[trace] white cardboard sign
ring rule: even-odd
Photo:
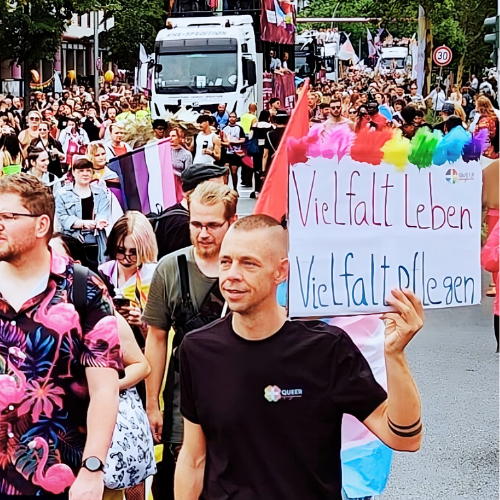
[[[481,220],[481,168],[479,162],[466,163],[462,160],[420,170],[409,163],[403,172],[388,164],[374,166],[353,161],[349,156],[341,160],[318,157],[290,167],[289,182],[289,257],[290,261],[289,304],[289,317],[320,317],[357,314],[378,313],[389,309],[385,301],[394,287],[409,288],[417,294],[426,308],[440,308],[479,304],[481,296],[480,244]]]

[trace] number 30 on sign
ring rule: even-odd
[[[452,58],[452,53],[451,49],[445,46],[442,46],[435,49],[433,56],[434,63],[440,66],[445,66],[449,64],[451,62]]]

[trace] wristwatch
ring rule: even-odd
[[[102,471],[104,468],[104,463],[98,458],[94,456],[92,456],[83,460],[82,464],[82,468],[83,467],[92,472]]]

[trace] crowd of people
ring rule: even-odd
[[[0,188],[0,497],[64,495],[71,486],[71,500],[110,498],[146,499],[151,488],[154,499],[190,500],[202,498],[312,498],[341,500],[340,433],[342,413],[352,413],[389,447],[407,452],[419,449],[422,435],[420,397],[402,352],[423,324],[423,308],[413,292],[394,291],[390,302],[397,312],[387,315],[389,394],[376,382],[365,359],[342,330],[312,321],[290,322],[276,300],[276,288],[287,276],[286,228],[268,216],[237,217],[238,185],[248,187],[257,198],[290,118],[277,98],[270,99],[269,109],[260,111],[253,102],[241,117],[221,103],[215,113],[201,113],[197,120],[198,134],[187,138],[184,129],[150,118],[146,100],[126,86],[106,88],[97,98],[84,86],[74,86],[59,95],[34,94],[29,112],[23,114],[22,101],[9,95],[0,99],[0,152],[3,166]],[[354,129],[396,127],[410,139],[419,127],[437,128],[445,134],[458,125],[474,131],[486,128],[491,141],[485,156],[498,159],[498,113],[493,89],[458,88],[441,104],[439,87],[426,98],[418,95],[416,82],[396,82],[386,75],[373,81],[353,70],[340,82],[317,83],[307,97],[311,126],[347,124]],[[152,219],[137,211],[123,211],[106,182],[118,176],[107,165],[111,159],[128,153],[134,147],[123,139],[128,124],[136,120],[150,124],[152,142],[170,137],[178,203]],[[271,393],[276,382],[296,397],[281,406]],[[427,124],[428,104],[442,119]],[[154,444],[162,446],[156,466]]]
[[[329,125],[347,122],[357,131],[366,126],[376,128],[391,127],[400,129],[404,137],[411,139],[420,127],[427,127],[432,130],[438,130],[445,134],[450,132],[455,126],[461,126],[475,134],[484,129],[488,130],[489,144],[485,156],[490,159],[498,159],[499,129],[500,113],[496,94],[498,90],[496,80],[492,79],[493,84],[485,77],[480,85],[474,74],[464,87],[453,85],[448,92],[440,84],[436,84],[426,97],[419,94],[417,82],[406,79],[396,72],[387,75],[381,74],[373,78],[361,70],[349,70],[344,78],[337,82],[326,81],[315,85],[309,95],[309,112],[311,123],[325,123]]]

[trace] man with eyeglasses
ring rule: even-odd
[[[61,500],[101,499],[103,494],[103,470],[116,421],[119,393],[119,372],[123,373],[117,321],[105,286],[98,277],[48,248],[54,225],[54,198],[45,185],[34,176],[27,174],[13,174],[0,178],[0,356],[2,368],[0,391],[0,423],[2,450],[9,450],[0,463],[0,497],[5,500],[51,497]],[[50,468],[64,472],[51,479],[42,471],[42,455],[47,457],[50,449]],[[14,464],[31,463],[38,471],[28,475]],[[75,306],[77,292],[82,298],[81,307]],[[50,429],[57,429],[58,440]],[[67,452],[70,437],[71,454]]]
[[[236,212],[238,193],[226,185],[208,181],[199,184],[189,197],[190,234],[192,246],[176,251],[161,260],[153,276],[147,303],[143,317],[148,326],[145,354],[151,366],[151,373],[146,382],[147,401],[146,409],[155,441],[164,443],[163,468],[158,475],[160,497],[173,499],[173,476],[175,460],[183,440],[182,419],[179,408],[178,374],[175,370],[175,358],[169,363],[166,386],[163,395],[165,406],[163,416],[160,410],[159,399],[167,358],[168,335],[172,328],[175,334],[173,340],[174,351],[186,333],[220,317],[223,303],[218,286],[219,264],[219,253],[223,238],[231,225],[237,218]]]

